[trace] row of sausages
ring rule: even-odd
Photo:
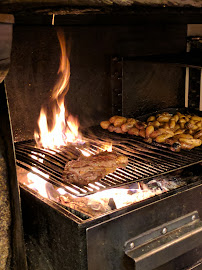
[[[142,122],[136,119],[132,118],[128,118],[120,116],[112,116],[109,120],[100,122],[100,124],[103,129],[107,129],[111,132],[122,133],[127,133],[132,135],[139,136],[143,137],[145,141],[150,142],[155,141],[159,143],[165,143],[171,145],[171,150],[175,151],[179,151],[182,149],[190,150],[195,147],[200,146],[202,142],[202,117],[195,115],[183,114],[179,112],[172,114],[165,112],[160,114],[154,115],[149,117],[146,122]]]

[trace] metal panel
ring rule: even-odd
[[[162,225],[161,226],[148,231],[140,235],[135,238],[130,240],[125,243],[125,251],[126,255],[133,259],[135,263],[135,270],[150,270],[155,269],[169,261],[174,259],[201,245],[202,245],[202,223],[199,218],[197,211],[196,211],[189,214]]]
[[[157,203],[151,203],[151,204],[136,210],[129,212],[118,217],[105,222],[103,222],[87,229],[88,264],[88,270],[101,270],[105,269],[109,270],[113,270],[117,269],[122,270],[126,270],[134,269],[134,265],[131,260],[128,259],[124,252],[124,243],[129,239],[135,237],[144,232],[153,228],[161,225],[174,219],[187,214],[197,209],[201,218],[202,214],[202,206],[199,202],[201,199],[202,186],[197,187],[162,200]],[[165,269],[182,269],[182,264],[187,267],[195,262],[192,258],[196,259],[196,256],[190,257],[186,254],[178,261],[170,263]],[[200,252],[197,256],[201,256]],[[174,264],[176,268],[172,268]]]

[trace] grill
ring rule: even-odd
[[[129,162],[125,169],[118,169],[95,183],[82,186],[64,182],[62,176],[66,162],[70,160],[78,158],[80,154],[79,148],[71,146],[56,150],[48,150],[35,147],[35,143],[33,141],[27,142],[19,142],[15,143],[17,161],[17,165],[36,174],[45,180],[65,190],[69,193],[78,196],[86,196],[102,190],[123,186],[135,182],[149,179],[181,169],[202,162],[202,155],[201,148],[195,149],[191,151],[171,152],[166,145],[164,146],[155,143],[149,144],[138,138],[114,135],[104,131],[99,128],[92,128],[93,133],[98,139],[94,139],[90,136],[86,137],[89,146],[82,148],[90,154],[96,154],[101,148],[103,143],[107,143],[110,139],[113,144],[113,150],[121,154],[128,156]],[[50,175],[48,178],[42,174]],[[43,164],[38,160],[43,159]]]
[[[153,270],[194,269],[201,266],[202,242],[202,206],[201,202],[202,186],[202,146],[188,151],[172,152],[169,145],[145,142],[142,138],[123,134],[109,133],[98,126],[100,122],[114,115],[121,115],[138,119],[155,110],[168,111],[164,108],[184,108],[197,114],[202,110],[202,92],[201,38],[196,36],[201,28],[201,6],[200,1],[187,0],[185,5],[180,0],[176,0],[174,4],[166,0],[158,4],[154,1],[117,1],[48,1],[44,0],[42,4],[33,0],[5,0],[1,5],[1,12],[14,13],[15,19],[14,27],[7,22],[7,15],[0,17],[0,75],[0,81],[5,80],[0,86],[0,160],[5,159],[6,168],[0,167],[0,171],[6,175],[4,181],[8,186],[12,218],[8,231],[13,247],[11,254],[13,263],[6,268],[26,269],[25,254],[21,229],[20,202],[22,206],[22,217],[26,247],[28,270],[133,270]],[[41,108],[47,112],[47,130],[54,125],[52,114],[61,100],[53,100],[56,88],[61,84],[65,89],[64,106],[67,110],[64,118],[77,115],[86,144],[69,145],[55,149],[48,149],[37,146],[33,138]],[[78,158],[83,150],[93,155],[100,151],[106,142],[113,144],[113,151],[127,156],[129,160],[128,166],[107,175],[101,180],[84,186],[66,183],[63,178],[64,167],[67,162]],[[67,51],[68,58],[62,58],[67,65],[68,70],[62,74],[63,63],[58,71],[60,54]],[[64,32],[64,43],[57,40],[58,25]],[[69,121],[65,119],[62,125],[62,136],[66,130]],[[20,186],[20,200],[17,180]],[[66,43],[67,50],[61,47]],[[10,62],[11,40],[12,52]],[[71,65],[69,71],[68,60]],[[70,81],[66,80],[70,74]]]

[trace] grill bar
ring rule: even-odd
[[[113,150],[121,154],[128,155],[129,163],[126,168],[119,168],[113,173],[107,175],[95,183],[84,186],[80,186],[73,184],[64,182],[62,176],[66,162],[73,159],[77,159],[81,153],[78,146],[70,145],[54,150],[49,150],[36,147],[33,141],[19,142],[15,143],[17,165],[25,169],[34,173],[43,179],[57,186],[62,188],[69,193],[78,196],[84,196],[106,189],[118,187],[135,182],[149,179],[180,169],[202,162],[202,151],[200,148],[189,151],[182,151],[178,153],[172,152],[164,145],[160,145],[156,143],[149,144],[143,141],[138,137],[128,137],[124,135],[111,134],[100,129],[96,128],[93,136],[86,134],[85,136],[88,143],[83,149],[91,154],[96,154],[102,147],[103,143],[109,142],[109,139],[113,144]],[[49,174],[48,179],[40,174]]]

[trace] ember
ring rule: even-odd
[[[31,189],[38,192],[41,196],[47,198],[63,205],[72,209],[88,215],[94,217],[105,214],[110,211],[124,207],[147,199],[152,197],[177,188],[181,186],[186,185],[186,181],[184,179],[181,175],[176,176],[170,175],[162,177],[155,178],[146,183],[142,182],[124,186],[120,188],[116,188],[98,192],[94,194],[84,197],[77,197],[70,194],[62,188],[58,188],[50,184],[44,180],[38,177],[33,179],[30,174],[23,170],[18,167],[18,173],[19,179],[23,185],[27,185]],[[24,178],[22,177],[24,174]]]

